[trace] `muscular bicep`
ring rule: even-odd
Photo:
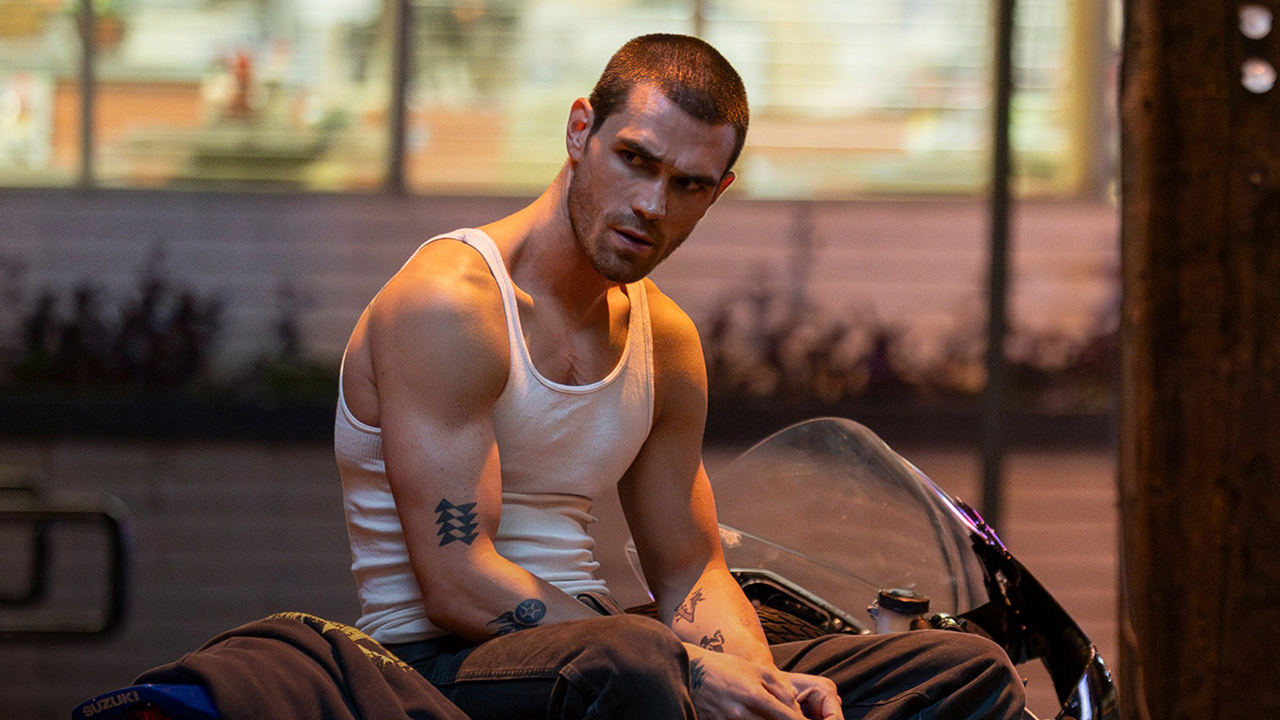
[[[370,355],[379,406],[384,460],[413,566],[420,579],[444,577],[440,569],[473,561],[473,553],[488,551],[500,517],[501,480],[491,412],[506,379],[507,353],[505,326],[496,284],[486,269],[463,266],[450,273],[405,270],[381,292],[371,309],[369,323]]]

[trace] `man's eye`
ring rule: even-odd
[[[623,160],[623,161],[633,166],[639,166],[644,164],[644,159],[633,151],[623,150],[618,153]]]

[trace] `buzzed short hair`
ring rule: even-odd
[[[664,96],[691,116],[712,125],[729,124],[735,131],[735,144],[725,172],[733,167],[744,145],[749,121],[749,108],[745,88],[739,75],[729,62],[709,43],[692,36],[659,33],[640,36],[629,41],[611,57],[589,98],[595,117],[591,133],[598,130],[608,117],[627,105],[633,90],[638,86],[650,85],[662,92]]]

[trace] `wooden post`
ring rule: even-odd
[[[1280,364],[1280,87],[1257,95],[1241,85],[1241,67],[1249,57],[1280,65],[1280,26],[1260,40],[1248,40],[1239,29],[1240,2],[1199,2],[1195,0],[1127,0],[1122,95],[1122,249],[1124,286],[1120,442],[1120,490],[1122,517],[1121,658],[1119,681],[1126,718],[1280,718]],[[1277,0],[1261,0],[1274,12]]]

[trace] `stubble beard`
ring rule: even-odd
[[[676,238],[655,261],[637,264],[626,262],[607,251],[607,241],[604,236],[612,232],[609,228],[611,224],[626,227],[636,225],[635,218],[606,218],[602,212],[591,206],[586,187],[589,182],[580,172],[576,171],[571,176],[567,193],[567,202],[569,222],[577,244],[590,265],[596,272],[609,281],[621,284],[629,284],[643,279],[675,249],[684,241],[684,237]],[[585,225],[593,216],[600,220],[598,228]],[[600,235],[594,238],[588,234],[594,232]]]

